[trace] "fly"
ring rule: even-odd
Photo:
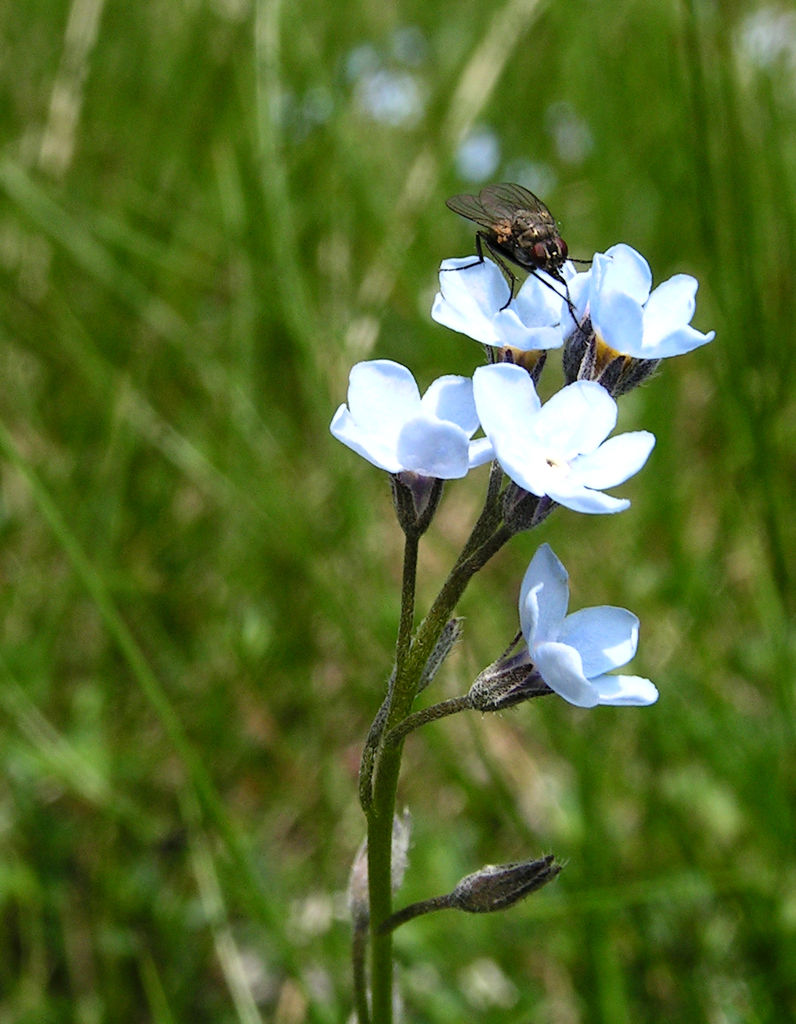
[[[479,225],[476,235],[477,260],[471,266],[484,262],[484,246],[494,258],[508,279],[510,287],[509,303],[514,296],[517,278],[510,265],[517,266],[536,276],[538,271],[543,271],[564,287],[566,301],[571,313],[575,317],[566,281],[560,271],[568,256],[568,246],[559,233],[556,222],[546,205],[529,190],[517,184],[502,183],[487,186],[481,190],[478,196],[463,194],[452,197],[445,202],[452,211]]]

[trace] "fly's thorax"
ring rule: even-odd
[[[505,218],[495,222],[493,229],[496,242],[502,246],[511,246],[513,241],[516,237],[515,232],[515,226],[512,220]]]
[[[557,227],[553,218],[536,213],[521,211],[514,218],[512,224],[512,250],[515,260],[522,265],[551,272],[558,270],[567,259],[567,245],[558,233]]]

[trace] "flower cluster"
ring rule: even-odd
[[[608,492],[642,470],[656,442],[646,429],[614,434],[618,416],[617,399],[649,377],[663,358],[685,353],[713,339],[692,327],[697,282],[681,273],[653,289],[650,268],[642,256],[624,244],[595,255],[587,271],[578,274],[543,204],[528,191],[505,183],[447,201],[450,208],[486,228],[478,236],[479,256],[442,262],[432,319],[481,343],[488,358],[470,377],[446,374],[422,393],[409,369],[386,358],[362,362],[351,369],[347,400],[336,409],[331,434],[389,476],[396,515],[405,537],[400,611],[393,670],[362,750],[358,790],[369,829],[352,868],[348,897],[353,925],[352,962],[359,1024],[391,1020],[393,971],[386,935],[418,916],[446,908],[481,914],[505,909],[555,879],[561,868],[552,855],[482,868],[465,876],[453,890],[394,910],[391,896],[401,879],[409,847],[408,820],[394,815],[403,740],[418,727],[462,711],[496,712],[553,692],[575,707],[652,705],[659,693],[650,679],[621,672],[638,649],[639,619],[628,610],[608,605],[569,612],[569,576],[548,544],[541,544],[526,569],[519,590],[519,630],[500,657],[480,672],[466,693],[415,709],[416,697],[427,689],[464,630],[455,608],[470,580],[516,533],[538,527],[557,507],[590,515],[622,513],[631,502]],[[421,620],[415,608],[419,542],[435,516],[445,485],[490,462],[483,507],[446,580]],[[543,402],[538,389],[551,352],[560,351],[564,385]],[[482,258],[481,247],[530,271],[515,296],[515,271]]]
[[[715,337],[692,328],[697,281],[681,273],[653,289],[651,271],[643,256],[622,243],[594,256],[587,271],[578,274],[571,262],[564,263],[558,280],[534,270],[514,295],[497,264],[474,257],[443,261],[431,314],[436,321],[485,345],[489,361],[470,378],[448,375],[435,380],[422,397],[410,370],[387,359],[359,363],[351,370],[347,403],[340,406],[330,424],[333,435],[373,464],[403,481],[457,479],[490,460],[509,480],[503,492],[504,520],[509,533],[535,525],[557,505],[585,514],[614,514],[629,508],[629,500],[605,493],[639,472],[651,454],[656,438],[645,429],[611,436],[617,421],[617,398],[648,377],[662,359],[690,351]],[[520,592],[520,619],[527,649],[490,667],[475,683],[482,709],[508,705],[520,691],[532,695],[553,691],[582,708],[602,704],[650,704],[658,697],[650,680],[610,673],[635,655],[639,620],[625,609],[602,607],[567,615],[568,589],[566,569],[545,544],[530,562]],[[548,352],[560,348],[566,384],[543,404],[536,387]],[[507,511],[526,503],[533,514],[512,519]]]

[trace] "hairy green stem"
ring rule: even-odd
[[[416,712],[408,716],[387,734],[384,739],[385,745],[393,745],[401,741],[413,730],[428,723],[471,708],[470,693],[446,700]]]
[[[453,892],[411,904],[392,914],[381,926],[381,930],[385,932],[392,932],[401,925],[421,915],[443,909],[449,909],[455,905]]]
[[[411,635],[414,612],[414,590],[417,555],[417,538],[407,534],[404,562],[401,621],[396,652],[396,668],[383,735],[387,735],[408,717],[425,667],[444,628],[471,578],[510,539],[511,531],[495,522],[497,501],[494,497],[487,505],[461,555],[412,640]],[[370,909],[372,1019],[380,1024],[391,1024],[393,965],[391,932],[382,933],[381,926],[392,914],[392,839],[396,794],[404,740],[402,736],[397,742],[385,743],[383,739],[375,756],[371,801],[368,810],[368,878]],[[478,544],[487,531],[487,523],[493,532]]]
[[[368,817],[368,879],[371,937],[371,968],[372,1018],[382,1024],[392,1024],[392,939],[390,934],[379,934],[376,927],[392,913],[392,842],[395,801],[402,749],[400,744],[377,753]],[[396,647],[395,673],[388,701],[384,727],[389,729],[408,714],[420,680],[420,672],[413,676],[406,671],[414,620],[415,590],[419,535],[408,531],[405,544],[400,622]]]

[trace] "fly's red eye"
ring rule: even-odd
[[[533,253],[536,260],[540,262],[546,262],[548,255],[546,243],[542,242],[536,242],[533,247]]]
[[[562,258],[566,259],[568,255],[568,247],[566,243],[562,238],[558,237],[556,240]]]

